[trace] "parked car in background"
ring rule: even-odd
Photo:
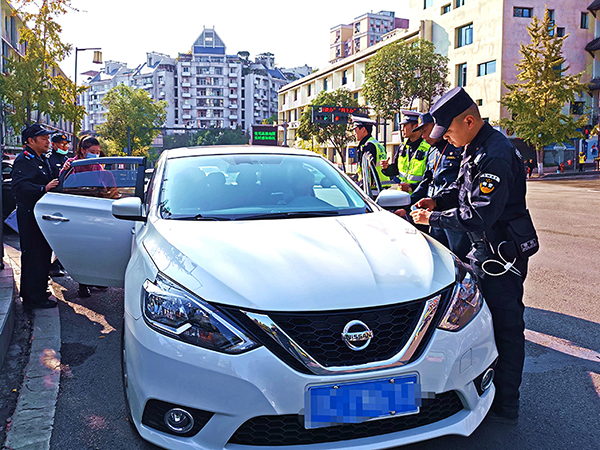
[[[35,206],[36,219],[54,251],[74,279],[87,284],[124,287],[124,321],[122,347],[123,380],[130,419],[143,438],[159,446],[172,449],[269,448],[389,448],[449,434],[469,436],[486,416],[494,397],[493,366],[497,357],[490,313],[470,271],[444,247],[380,205],[393,209],[410,204],[406,192],[384,190],[375,202],[335,166],[315,153],[289,148],[244,146],[176,149],[163,152],[144,193],[144,170],[141,158],[106,158],[78,161],[73,165],[106,164],[113,177],[92,176],[66,179],[61,193],[47,193]]]
[[[3,220],[7,218],[10,213],[15,209],[16,205],[15,201],[12,195],[12,171],[14,160],[15,158],[3,157],[2,162],[2,216]]]

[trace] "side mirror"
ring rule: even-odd
[[[400,190],[392,189],[386,189],[381,192],[376,199],[376,203],[383,208],[387,210],[392,211],[409,206],[411,203],[411,199],[410,195],[406,192]]]
[[[112,213],[115,218],[123,220],[146,221],[146,217],[143,211],[143,207],[141,199],[137,197],[130,197],[116,200],[112,203]]]

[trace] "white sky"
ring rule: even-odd
[[[113,60],[127,63],[128,67],[133,68],[146,61],[146,52],[155,51],[175,57],[188,51],[205,26],[214,28],[225,44],[227,54],[235,54],[239,51],[249,51],[252,59],[261,52],[273,52],[277,66],[289,68],[307,64],[315,69],[327,66],[329,57],[329,29],[341,23],[351,23],[355,17],[371,11],[389,10],[396,12],[396,17],[409,18],[409,0],[340,1],[336,0],[286,0],[272,1],[237,0],[72,0],[72,5],[80,10],[58,18],[63,28],[62,40],[79,48],[102,47],[104,61]],[[93,52],[87,51],[78,53],[78,73],[97,69],[102,66],[92,64]],[[64,72],[72,79],[74,74],[74,59],[72,55],[60,64]],[[410,28],[416,24],[411,20]],[[78,74],[78,82],[83,78]]]

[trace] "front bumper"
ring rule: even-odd
[[[294,441],[295,445],[307,443],[295,448],[334,449],[373,449],[388,448],[451,434],[468,436],[477,428],[489,410],[495,392],[493,387],[479,396],[473,380],[488,368],[497,357],[493,334],[491,316],[486,305],[468,326],[459,332],[435,331],[426,350],[417,361],[402,367],[363,373],[331,376],[307,375],[294,370],[263,347],[235,356],[216,353],[175,340],[157,333],[148,327],[144,321],[125,314],[124,341],[128,380],[128,398],[135,425],[143,438],[159,446],[171,449],[231,449],[258,448],[267,445],[254,443],[250,434],[238,431],[247,421],[260,416],[297,416],[303,412],[305,392],[308,386],[383,378],[418,373],[423,392],[442,394],[454,391],[462,403],[463,408],[449,417],[411,429],[366,437],[352,438],[352,434],[341,434],[340,440],[327,442]],[[179,437],[159,431],[142,423],[142,417],[147,401],[153,399],[213,413],[207,423],[192,437]],[[287,448],[288,443],[279,447],[281,440],[275,440],[268,448]],[[265,426],[275,425],[275,421],[266,419]],[[383,420],[404,420],[401,416]]]

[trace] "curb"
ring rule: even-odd
[[[600,171],[593,170],[595,171],[575,172],[561,173],[557,173],[549,172],[551,173],[546,173],[541,177],[533,177],[527,179],[528,182],[533,181],[546,181],[564,179],[577,179],[600,176]]]
[[[4,269],[0,271],[0,366],[2,365],[8,349],[12,334],[14,325],[15,314],[14,309],[14,284],[13,271],[8,260],[4,260]]]

